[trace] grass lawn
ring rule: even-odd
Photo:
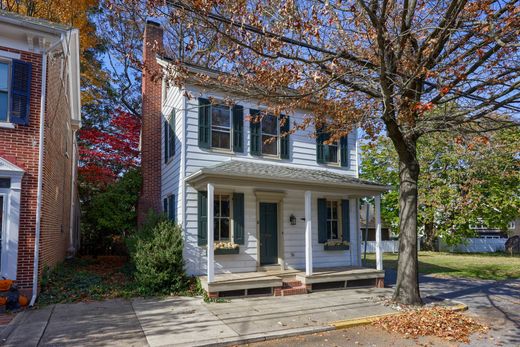
[[[502,253],[478,253],[480,254],[469,253],[459,254],[455,253],[433,252],[419,252],[419,272],[425,274],[432,274],[464,278],[473,278],[493,280],[501,280],[515,278],[520,278],[520,256],[512,256]],[[385,253],[383,256],[384,268],[397,269],[397,254]],[[367,254],[368,265],[375,267],[375,254]]]

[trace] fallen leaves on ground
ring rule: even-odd
[[[474,333],[483,333],[487,331],[488,327],[480,323],[468,316],[443,307],[432,307],[430,308],[423,308],[406,312],[398,315],[385,317],[379,319],[373,322],[373,324],[381,327],[387,331],[399,333],[408,338],[415,338],[419,336],[436,336],[449,341],[469,342],[469,337]]]

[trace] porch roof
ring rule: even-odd
[[[236,185],[251,185],[251,183],[262,184],[281,185],[286,188],[316,190],[337,190],[378,193],[390,190],[389,186],[366,180],[359,179],[346,174],[342,174],[325,169],[311,169],[291,165],[262,163],[253,161],[232,159],[209,167],[203,168],[186,178],[187,183],[196,188],[201,188],[209,182]]]

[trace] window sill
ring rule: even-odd
[[[0,128],[13,129],[15,129],[15,125],[14,123],[6,122],[0,122]]]
[[[349,245],[324,245],[324,251],[338,251],[349,250]]]

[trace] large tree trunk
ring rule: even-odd
[[[400,233],[397,281],[394,294],[394,300],[404,304],[422,304],[419,288],[418,271],[418,251],[417,228],[418,181],[419,173],[419,165],[414,154],[410,155],[410,149],[412,153],[416,148],[408,148],[407,153],[399,153],[400,182],[399,191],[399,205],[400,209],[399,214],[400,220],[399,225]]]

